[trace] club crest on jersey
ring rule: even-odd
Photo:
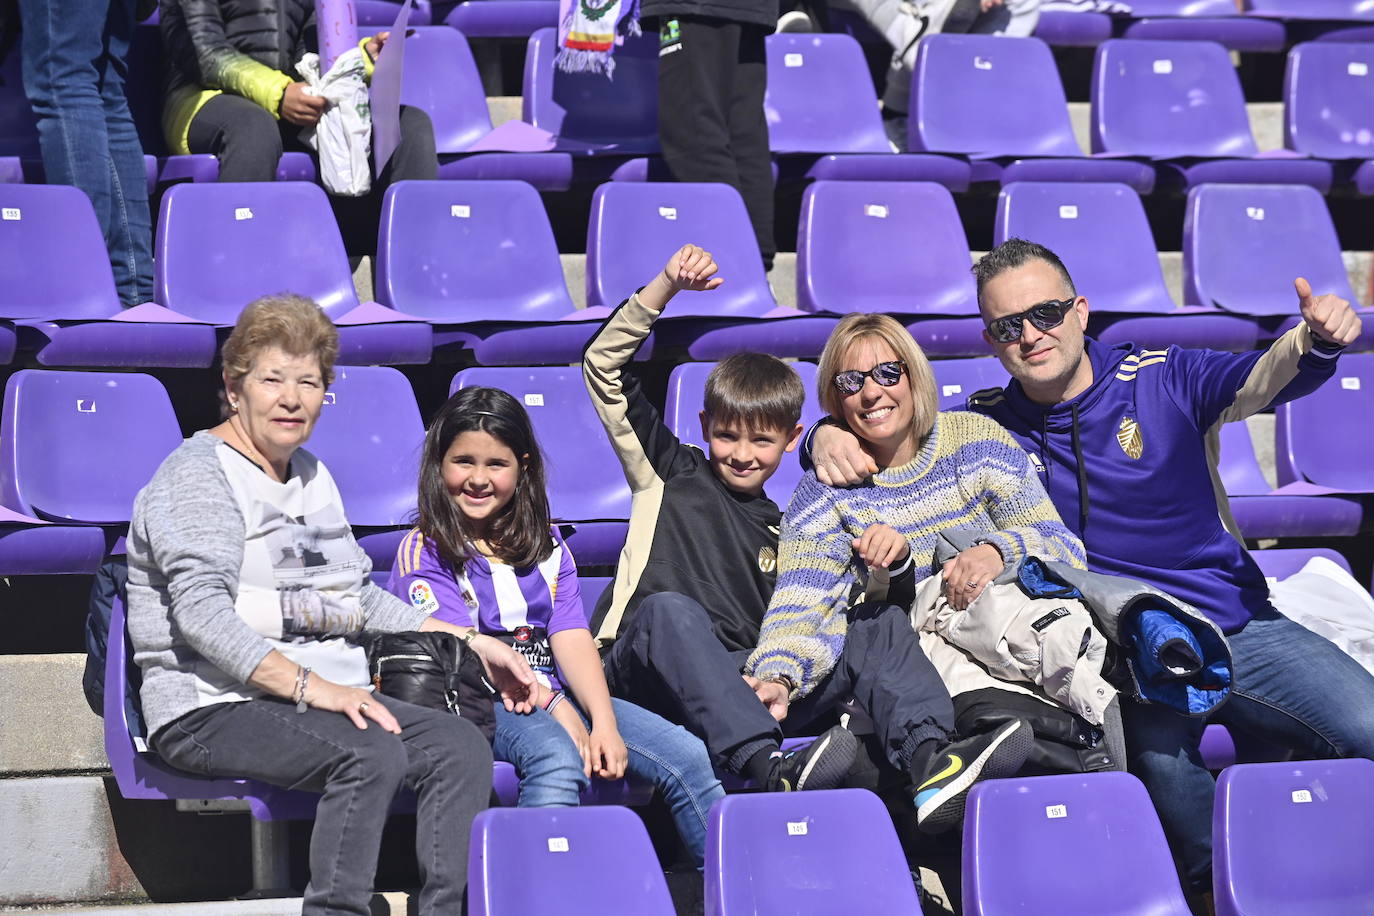
[[[424,580],[417,579],[410,584],[408,592],[410,603],[419,610],[431,614],[439,609],[439,603],[429,583]]]
[[[772,574],[776,571],[777,565],[777,554],[775,549],[770,546],[762,546],[758,553],[758,566],[761,571],[766,574]]]
[[[1124,453],[1132,459],[1138,460],[1143,455],[1143,440],[1141,430],[1137,421],[1129,416],[1121,418],[1117,433],[1117,440]]]

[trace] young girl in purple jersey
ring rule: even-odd
[[[683,728],[628,702],[611,698],[584,611],[573,556],[551,524],[542,456],[526,411],[514,397],[498,389],[475,387],[460,390],[441,408],[427,432],[420,468],[417,525],[400,544],[388,586],[394,594],[438,618],[506,640],[525,656],[541,681],[536,709],[521,716],[496,703],[495,757],[513,763],[520,777],[520,806],[576,806],[591,777],[617,780],[627,773],[653,783],[670,807],[683,842],[699,867],[703,862],[707,811],[723,793],[701,741]]]

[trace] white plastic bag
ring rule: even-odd
[[[1299,571],[1286,579],[1272,583],[1270,587],[1271,602],[1283,615],[1332,642],[1368,670],[1374,674],[1374,598],[1353,577],[1337,564],[1324,557],[1314,557]]]
[[[361,48],[353,47],[338,58],[327,74],[320,76],[318,54],[306,53],[297,65],[297,70],[308,86],[306,92],[326,99],[330,103],[316,125],[304,128],[300,135],[301,141],[317,152],[322,182],[331,194],[356,197],[367,194],[371,187],[370,151],[372,130],[369,92],[364,80],[365,68]]]

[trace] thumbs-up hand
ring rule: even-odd
[[[1341,346],[1347,346],[1359,336],[1362,325],[1361,320],[1348,301],[1334,294],[1314,295],[1308,281],[1302,277],[1295,279],[1295,289],[1300,301],[1300,311],[1303,319],[1317,338]]]

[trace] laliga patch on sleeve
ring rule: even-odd
[[[429,583],[424,580],[416,580],[411,583],[408,592],[410,603],[419,610],[431,614],[439,610],[439,603]]]
[[[1033,629],[1037,631],[1042,631],[1056,621],[1070,615],[1070,611],[1066,607],[1061,606],[1052,610],[1031,624]]]

